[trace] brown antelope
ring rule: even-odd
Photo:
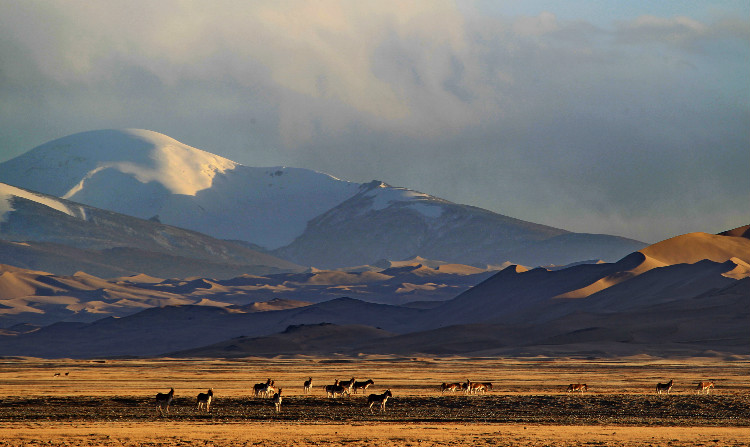
[[[583,392],[588,390],[586,384],[576,383],[578,384],[570,384],[567,389],[568,393],[576,391],[580,391],[581,395]]]
[[[275,405],[275,409],[278,414],[281,410],[282,396],[281,397],[282,392],[282,388],[279,388],[277,392],[273,395],[273,401]]]
[[[353,393],[356,394],[358,390],[362,390],[363,394],[367,389],[370,386],[374,384],[374,380],[369,379],[365,381],[360,381],[354,382],[352,389],[353,389]]]
[[[663,392],[661,391],[666,391],[667,394],[669,394],[673,386],[673,382],[672,378],[669,382],[665,383],[657,383],[656,388],[657,394],[661,394]]]
[[[208,389],[207,393],[199,393],[197,397],[197,409],[199,410],[203,409],[207,412],[210,412],[210,406],[213,399],[213,393],[212,389]]]
[[[351,394],[352,392],[355,381],[355,377],[352,377],[351,380],[347,381],[340,381],[338,385],[348,389],[348,394]]]
[[[464,386],[460,383],[442,383],[440,387],[441,391],[441,393],[443,393],[447,391],[454,392],[458,390],[462,390]]]
[[[169,407],[173,399],[174,395],[174,388],[170,388],[172,389],[167,393],[156,393],[156,409],[162,416],[164,413],[165,410],[167,415],[169,413]]]
[[[476,393],[485,393],[491,391],[493,386],[492,383],[488,382],[480,382],[478,383],[472,383],[473,392]]]
[[[342,396],[345,394],[349,395],[349,388],[340,385],[338,380],[336,380],[335,384],[331,385],[327,385],[326,388],[327,397],[335,398],[337,395]]]
[[[256,397],[260,395],[266,391],[268,386],[271,385],[272,381],[269,377],[265,383],[259,383],[254,385],[254,394]]]
[[[702,381],[698,383],[697,388],[697,392],[700,393],[705,391],[706,394],[710,394],[710,389],[715,387],[714,382],[712,381]]]
[[[471,382],[468,378],[465,386],[467,394],[472,393],[480,393],[478,392],[484,393],[492,389],[492,383]]]
[[[386,411],[385,410],[386,401],[392,396],[391,390],[387,390],[382,394],[370,394],[368,397],[368,403],[370,411],[372,412],[372,407],[377,403],[380,407],[382,412]]]
[[[303,383],[303,393],[307,394],[307,393],[311,392],[312,382],[312,377],[311,377]]]

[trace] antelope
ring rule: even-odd
[[[304,393],[308,393],[311,392],[312,382],[312,377],[309,378],[309,379],[305,381],[303,387],[303,391]]]
[[[271,383],[266,386],[262,393],[264,397],[272,397],[274,396],[276,392],[275,381],[271,381]]]
[[[355,382],[355,378],[353,377],[348,381],[343,381],[339,382],[339,385],[343,387],[348,389],[348,394],[351,394]]]
[[[167,393],[156,393],[156,407],[158,412],[162,415],[164,409],[168,415],[169,413],[169,407],[173,399],[174,395],[174,388],[170,388],[172,389]]]
[[[256,397],[266,392],[269,385],[270,386],[271,385],[273,381],[269,378],[266,383],[259,383],[254,385],[254,394]]]
[[[273,395],[273,401],[275,405],[275,409],[278,414],[281,410],[282,396],[281,397],[282,392],[282,388],[279,388],[277,392]]]
[[[61,374],[59,372],[55,372],[57,373],[54,373],[54,377],[59,377]]]
[[[661,394],[663,392],[661,391],[666,391],[667,394],[669,394],[671,389],[673,385],[673,381],[672,379],[667,383],[657,383],[656,388],[657,394]]]
[[[368,397],[368,402],[369,408],[372,414],[372,409],[373,405],[377,403],[380,407],[382,412],[386,411],[385,410],[386,401],[392,396],[390,389],[381,394],[370,394]]]
[[[587,386],[588,385],[579,383],[577,384],[570,384],[567,389],[568,393],[576,391],[580,391],[581,395],[585,391],[587,391]]]
[[[466,394],[480,392],[484,393],[492,388],[492,383],[471,382],[468,378],[466,382],[463,386]]]
[[[441,391],[441,393],[443,393],[447,391],[454,392],[458,390],[463,389],[463,387],[461,383],[442,383],[440,387]]]
[[[713,381],[709,381],[705,382],[706,381],[702,381],[698,383],[697,387],[698,393],[705,391],[706,394],[710,394],[710,389],[715,387],[714,383]]]
[[[327,397],[331,397],[335,398],[337,394],[340,395],[349,394],[348,388],[342,387],[337,379],[333,385],[327,385],[325,389],[326,389]]]
[[[365,381],[360,381],[354,382],[353,386],[353,390],[354,394],[357,394],[357,391],[361,389],[364,395],[364,393],[368,387],[374,384],[374,380],[369,379]]]
[[[472,382],[471,385],[471,392],[474,393],[485,393],[491,390],[492,388],[492,384],[488,382],[486,383],[476,382]]]
[[[206,412],[210,412],[210,406],[213,399],[213,393],[212,389],[208,389],[207,393],[199,393],[197,397],[197,410],[205,409]]]

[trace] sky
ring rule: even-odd
[[[750,223],[750,1],[734,1],[442,1],[438,0],[296,1],[72,1],[0,0],[0,163],[53,139],[90,129],[143,128],[161,132],[180,141],[249,166],[288,166],[315,169],[349,181],[367,182],[375,179],[529,221],[580,232],[615,234],[650,242],[693,231],[717,232]]]

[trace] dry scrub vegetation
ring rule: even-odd
[[[73,360],[0,359],[0,384],[3,396],[0,408],[0,446],[41,445],[219,445],[428,445],[748,445],[750,426],[750,387],[747,362],[710,359],[674,360],[637,359],[605,360],[541,359],[389,358],[365,357],[357,359],[331,358],[212,360],[159,359]],[[368,393],[394,392],[385,413],[370,413],[363,395],[334,399],[325,398],[324,385],[353,377],[375,381]],[[440,394],[439,383],[468,380],[494,383],[493,391],[486,395]],[[252,386],[271,378],[285,391],[281,414],[276,414],[271,400],[252,397]],[[169,416],[159,416],[154,405],[154,394],[167,391],[174,386],[175,398]],[[216,397],[210,415],[195,409],[195,395],[212,387]],[[695,386],[699,380],[713,380],[717,385],[710,395],[697,394]],[[654,384],[674,379],[675,385],[670,395],[656,395]],[[582,395],[566,393],[568,383],[586,383],[590,390]],[[313,376],[313,392],[304,396],[302,384],[309,376]]]

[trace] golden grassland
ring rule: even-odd
[[[0,446],[43,445],[171,446],[320,445],[375,446],[400,445],[563,445],[636,445],[673,446],[750,445],[750,370],[748,360],[631,358],[607,360],[552,359],[337,357],[220,360],[202,359],[132,359],[72,360],[0,359]],[[391,389],[394,395],[385,412],[369,413],[364,396],[327,400],[322,386],[351,377],[375,380],[369,394]],[[441,382],[460,382],[468,380],[494,383],[492,392],[486,395],[440,394]],[[252,397],[252,386],[269,378],[283,388],[284,404],[278,415],[269,400]],[[168,416],[160,416],[154,408],[154,395],[174,387],[176,398]],[[217,397],[210,415],[195,410],[195,396],[211,387]],[[674,379],[676,385],[669,396],[655,394],[655,383]],[[716,387],[709,396],[696,393],[697,381],[714,380]],[[587,383],[589,391],[582,395],[567,394],[568,383]],[[304,396],[301,384],[309,377],[313,377],[313,394]]]

